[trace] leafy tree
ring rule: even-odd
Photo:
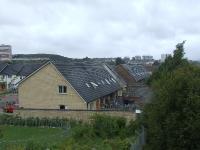
[[[125,64],[125,62],[121,57],[117,57],[115,63],[117,65],[121,64]]]
[[[87,57],[83,58],[83,61],[90,61],[92,59],[86,56]]]
[[[3,134],[1,128],[0,131],[0,140],[3,136]]]
[[[173,57],[171,56],[167,57],[164,63],[163,62],[155,73],[154,71],[154,73],[150,78],[148,83],[150,84],[153,80],[157,80],[157,79],[161,78],[161,76],[173,71],[174,70],[175,70],[180,67],[185,66],[189,64],[187,60],[183,57],[184,55],[184,47],[185,41],[181,42],[183,43],[179,43],[176,45],[176,49],[174,51]]]
[[[173,57],[169,57],[160,67],[152,79],[151,84],[154,90],[154,96],[151,103],[145,106],[144,111],[143,117],[143,121],[144,125],[147,130],[147,142],[146,149],[167,150],[195,150],[200,149],[200,143],[199,145],[200,137],[200,73],[200,68],[194,66],[189,64],[186,59],[183,58],[184,54],[183,43],[177,45]]]

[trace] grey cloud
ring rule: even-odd
[[[153,55],[158,59],[161,53],[171,53],[177,43],[187,39],[186,46],[187,57],[191,59],[199,59],[200,55],[198,49],[200,34],[200,23],[199,19],[200,15],[200,2],[193,0],[189,1],[185,0],[180,1],[176,0],[161,0],[157,1],[147,0],[114,0],[41,0],[0,0],[0,43],[12,44],[14,53],[57,53],[69,57],[105,57],[130,56],[148,54]]]

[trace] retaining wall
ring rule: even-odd
[[[25,118],[30,117],[35,117],[44,118],[42,117],[54,118],[58,117],[61,118],[65,118],[78,120],[89,121],[92,115],[97,114],[103,114],[111,116],[125,117],[128,121],[133,120],[135,120],[135,113],[134,113],[130,111],[118,111],[114,110],[104,111],[100,111],[82,110],[48,110],[34,109],[36,110],[30,109],[19,109],[14,111],[14,114],[16,114],[20,116]]]

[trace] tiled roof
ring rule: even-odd
[[[8,64],[0,73],[2,75],[17,75],[18,71],[19,73],[22,68],[23,68],[23,64]]]
[[[36,64],[32,63],[34,64],[29,63],[31,64],[16,63],[11,63],[13,64],[8,64],[2,71],[1,69],[0,75],[16,75],[23,76],[27,76],[33,72],[41,66],[43,64]]]
[[[27,76],[32,73],[36,70],[40,68],[41,67],[43,63],[39,64],[25,64],[18,74],[20,76]]]
[[[6,63],[0,63],[0,71],[1,71],[9,64]]]
[[[107,71],[112,72],[110,74],[112,75],[114,79],[115,79],[119,82],[122,87],[126,87],[127,85],[127,84],[123,78],[117,73],[115,69],[117,67],[114,65],[110,65],[106,64],[105,66],[107,67],[104,67],[110,69]]]
[[[133,76],[136,81],[139,81],[145,79],[149,77],[149,74],[143,65],[131,65],[123,64],[124,68],[126,68],[131,75]]]
[[[103,65],[97,65],[81,63],[65,64],[57,63],[53,63],[56,67],[65,78],[75,89],[86,102],[90,102],[99,98],[103,96],[105,96],[111,93],[116,91],[121,88],[120,85],[111,75],[104,67]]]

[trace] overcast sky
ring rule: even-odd
[[[50,53],[63,55],[69,57],[73,57],[77,58],[84,57],[106,57],[127,56],[131,57],[137,55],[152,55],[158,59],[162,53],[172,53],[177,43],[187,40],[185,46],[186,57],[190,59],[200,60],[200,0],[111,0],[0,0],[0,44],[8,44],[12,45],[14,54],[19,53]]]

